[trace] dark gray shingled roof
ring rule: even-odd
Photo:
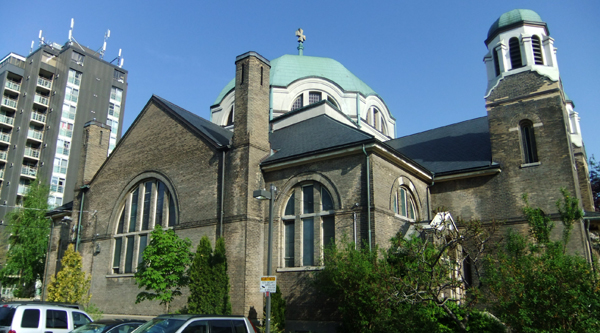
[[[225,129],[182,108],[158,96],[154,95],[152,97],[158,100],[158,101],[185,120],[185,121],[212,140],[217,146],[223,147],[228,146],[233,135],[231,131]]]
[[[482,117],[407,136],[387,141],[385,143],[435,173],[447,173],[487,167],[491,166],[491,147],[487,117]]]
[[[270,134],[271,148],[276,152],[263,161],[266,165],[270,162],[280,161],[292,157],[298,157],[304,154],[352,145],[365,141],[373,140],[373,136],[339,122],[326,115],[320,115],[278,130]]]

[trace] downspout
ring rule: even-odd
[[[357,91],[356,98],[356,104],[357,122],[357,127],[360,128],[361,126],[360,106],[360,97],[358,92]]]
[[[85,197],[85,192],[89,189],[89,185],[84,185],[80,187],[82,195],[80,206],[78,219],[77,234],[75,247],[75,251],[77,252],[79,247],[80,241],[81,223]]]
[[[371,206],[370,183],[370,158],[366,151],[365,146],[363,143],[363,151],[366,157],[366,166],[367,172],[366,176],[367,186],[367,202],[368,236],[368,240],[369,248],[370,252],[372,250],[371,219]]]
[[[221,184],[221,189],[220,208],[219,229],[219,236],[223,238],[223,225],[224,205],[224,191],[225,185],[224,187],[225,171],[225,156],[226,152],[224,149],[222,152],[222,163]]]

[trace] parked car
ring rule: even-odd
[[[91,322],[75,329],[70,333],[129,333],[131,332],[146,322],[145,320],[131,319],[103,319],[97,321]]]
[[[82,326],[92,321],[91,317],[83,311],[78,309],[77,305],[66,306],[55,303],[37,302],[13,302],[0,305],[0,333],[67,333],[78,327]]]
[[[254,326],[246,317],[242,316],[208,315],[161,315],[149,321],[137,329],[134,333],[258,333]]]

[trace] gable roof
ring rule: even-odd
[[[276,152],[264,160],[262,164],[267,164],[278,161],[299,157],[306,154],[313,154],[318,151],[325,151],[339,148],[363,142],[374,140],[373,136],[364,132],[341,123],[326,115],[320,115],[278,130],[270,134],[271,148]]]
[[[435,173],[450,173],[465,170],[488,167],[492,166],[491,146],[487,116],[450,125],[403,137],[387,141],[388,145]]]
[[[204,135],[219,147],[226,147],[230,143],[233,133],[219,126],[168,101],[154,94],[150,100],[155,100],[167,108]]]

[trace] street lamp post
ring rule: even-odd
[[[253,192],[253,197],[259,200],[269,200],[269,214],[268,237],[268,247],[267,270],[267,276],[272,276],[272,263],[273,223],[273,210],[275,195],[276,188],[272,183],[270,186],[270,191],[262,190],[257,190]],[[265,332],[270,333],[271,302],[271,296],[269,292],[267,292],[266,299],[266,309]]]

